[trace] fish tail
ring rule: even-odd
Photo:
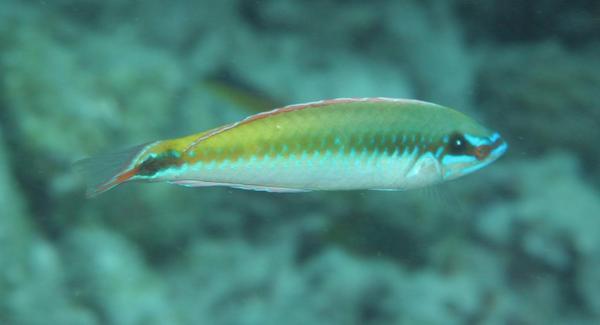
[[[148,144],[143,144],[118,152],[105,154],[83,159],[74,163],[73,167],[84,177],[87,186],[86,191],[86,197],[91,198],[107,191],[120,184],[130,180],[137,174],[138,170],[134,163],[135,159],[144,151]]]

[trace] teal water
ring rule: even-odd
[[[13,0],[0,2],[0,324],[596,324],[600,323],[600,108],[600,3],[590,0],[542,0],[533,2],[492,0],[404,1],[278,0],[174,1]],[[243,118],[271,103],[292,104],[329,98],[366,96],[417,98],[457,108],[501,133],[511,146],[504,157],[481,171],[425,192],[327,192],[276,194],[217,188],[190,189],[164,184],[127,184],[91,200],[85,199],[85,181],[70,168],[74,161],[99,152],[112,151],[153,140],[192,133]]]

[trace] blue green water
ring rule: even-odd
[[[590,0],[503,1],[499,0],[402,1],[278,0],[174,1],[10,0],[0,2],[0,324],[596,324],[600,322],[600,96],[600,2]],[[511,147],[503,158],[478,172],[427,191],[395,192],[352,191],[279,194],[216,188],[189,189],[165,184],[127,184],[88,201],[85,197],[85,182],[70,166],[83,157],[154,140],[196,132],[243,118],[272,103],[292,104],[329,98],[367,96],[415,98],[454,107],[502,134]]]

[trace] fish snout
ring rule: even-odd
[[[485,158],[491,159],[492,162],[497,159],[503,155],[506,151],[508,149],[508,145],[506,141],[501,137],[499,133],[494,133],[490,138],[490,145],[485,146]]]

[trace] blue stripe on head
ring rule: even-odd
[[[458,164],[456,163],[466,164],[474,162],[478,160],[474,157],[470,155],[445,155],[443,159],[442,160],[442,164],[445,165]]]
[[[445,172],[444,174],[444,178],[452,178],[455,176],[463,175],[467,173],[467,169],[470,169],[475,166],[478,166],[476,158],[472,156],[468,155],[450,155],[448,154],[443,157],[441,162],[442,168]],[[469,167],[458,167],[460,166],[471,166]]]
[[[444,147],[439,147],[435,153],[435,158],[438,158],[439,159],[444,150]]]
[[[500,134],[498,132],[494,132],[490,137],[479,137],[468,134],[464,134],[464,138],[472,145],[474,146],[487,145],[491,145],[501,138]]]
[[[485,145],[489,145],[492,143],[491,139],[473,136],[468,134],[464,134],[464,138],[473,146],[477,147],[478,146]]]

